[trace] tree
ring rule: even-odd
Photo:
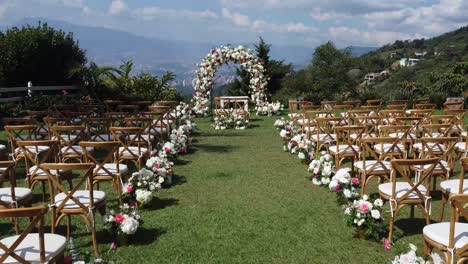
[[[264,65],[266,78],[269,80],[266,89],[268,95],[274,95],[281,87],[281,83],[284,77],[292,71],[292,64],[284,64],[284,61],[270,60],[269,56],[271,45],[266,43],[262,37],[259,38],[259,43],[255,45],[255,51],[256,55]],[[236,73],[238,77],[230,86],[228,89],[228,93],[231,95],[248,95],[249,91],[249,82],[250,78],[249,73],[242,69],[236,68]]]
[[[0,83],[5,86],[25,86],[29,80],[35,85],[61,85],[74,83],[79,77],[69,75],[70,69],[78,67],[75,65],[84,65],[86,62],[85,52],[79,48],[78,42],[74,40],[72,32],[67,34],[60,30],[55,29],[39,22],[36,28],[30,25],[20,28],[15,27],[8,29],[4,32],[0,32]]]
[[[133,84],[132,91],[134,96],[140,97],[146,100],[154,101],[168,99],[172,99],[179,94],[173,92],[175,89],[170,87],[170,82],[174,80],[175,76],[172,72],[166,72],[159,78],[148,73],[141,73],[134,77],[133,78]]]
[[[71,78],[77,78],[83,88],[83,93],[97,99],[102,99],[107,98],[112,96],[111,91],[108,80],[111,79],[116,79],[115,75],[118,71],[114,67],[106,66],[101,67],[92,61],[88,66],[79,64],[70,69],[68,76]]]

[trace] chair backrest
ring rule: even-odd
[[[406,154],[405,147],[401,144],[401,140],[399,138],[389,137],[374,137],[372,138],[361,138],[360,142],[362,146],[361,159],[363,162],[364,167],[369,172],[373,171],[377,168],[381,168],[381,170],[386,172],[389,176],[392,168],[383,161],[397,157],[398,158],[404,158]],[[366,166],[367,161],[368,163],[367,157],[370,157],[373,162],[371,166]],[[376,147],[380,145],[381,153],[377,153]]]
[[[368,116],[351,116],[352,123],[355,125],[362,126],[364,126],[366,130],[365,129],[365,134],[367,135],[374,134],[378,135],[378,127],[381,123],[381,117],[379,116],[372,116],[366,115]],[[351,123],[351,122],[347,122],[350,123]]]
[[[43,171],[42,164],[49,162],[56,162],[59,145],[58,141],[54,140],[42,140],[40,141],[24,141],[18,142],[21,151],[25,157],[26,174],[30,183],[34,180],[37,175],[43,175]],[[40,149],[44,149],[43,150],[40,156],[36,156]],[[35,168],[32,172],[31,168],[35,166]]]
[[[94,207],[93,176],[93,170],[95,166],[93,163],[43,163],[42,167],[49,181],[50,204],[55,206],[58,211],[63,210],[68,201],[73,201],[81,209],[83,213],[89,213]],[[73,188],[66,188],[58,178],[52,171],[71,171],[81,176],[78,179],[74,184]],[[75,192],[79,190],[85,190],[89,191],[89,207],[80,202],[78,198],[74,196]],[[57,202],[55,199],[56,195],[61,192],[65,194],[65,196],[63,200]]]
[[[121,143],[117,141],[98,142],[82,141],[81,140],[80,144],[85,154],[84,163],[94,163],[96,166],[93,172],[95,176],[99,172],[100,175],[106,174],[108,176],[115,177],[115,173],[111,172],[108,167],[105,167],[105,164],[114,163],[116,167],[116,173],[119,174],[120,172],[119,154],[118,150],[121,145]],[[93,151],[89,151],[88,148],[97,149],[102,150],[98,153]]]
[[[385,102],[381,99],[369,99],[371,100],[367,100],[366,103],[369,106],[380,106]]]
[[[321,103],[322,109],[327,110],[333,110],[334,107],[337,103],[337,101],[321,101]]]
[[[343,104],[347,105],[351,105],[354,107],[352,108],[357,108],[361,105],[361,101],[359,100],[347,100],[342,102],[344,103]]]
[[[426,103],[422,104],[416,104],[412,107],[415,109],[436,109],[437,105],[435,104],[431,104]]]
[[[3,124],[6,125],[36,125],[37,123],[35,120],[30,117],[4,117],[3,120]]]
[[[130,115],[130,113],[126,112],[107,112],[103,114],[105,118],[109,118],[111,121],[111,126],[118,126],[116,127],[124,126],[124,118],[129,117]]]
[[[16,162],[14,161],[0,161],[0,186],[3,186],[4,181],[9,178],[10,186],[11,198],[12,204],[9,204],[1,200],[0,201],[0,207],[10,208],[16,201],[15,189],[16,185],[16,175],[15,171],[16,167]]]
[[[80,141],[87,139],[86,126],[53,126],[49,128],[52,131],[54,138],[58,140],[61,147],[63,148],[61,152],[64,153],[68,153],[71,155],[75,155],[79,156],[83,153],[77,147]]]
[[[382,118],[383,123],[389,125],[396,124],[396,118],[398,117],[402,117],[406,115],[404,110],[390,110],[386,109],[388,110],[381,110],[379,113],[379,114]]]
[[[457,155],[455,151],[455,145],[458,141],[458,137],[438,137],[436,138],[421,138],[420,140],[422,145],[421,147],[420,158],[431,158],[436,157],[440,159],[438,169],[446,171],[446,173],[449,173],[445,167],[442,163],[442,160],[446,161],[449,166],[449,170],[453,168]]]
[[[110,130],[113,137],[116,140],[121,144],[121,148],[118,154],[121,158],[126,153],[130,154],[133,157],[137,159],[143,155],[143,147],[147,147],[151,145],[148,138],[144,138],[142,135],[144,128],[138,127],[111,127]],[[135,149],[130,147],[138,147]]]
[[[365,131],[365,126],[338,126],[333,129],[336,135],[336,145],[341,145],[348,146],[343,149],[340,149],[340,152],[349,153],[359,157],[359,147],[361,138]],[[351,135],[355,135],[354,137]]]
[[[464,101],[462,100],[458,101],[450,102],[445,102],[443,106],[444,110],[448,110],[463,109],[464,107]]]
[[[86,130],[89,135],[90,142],[91,141],[98,141],[100,142],[105,141],[109,141],[110,137],[110,132],[109,128],[111,127],[111,122],[112,122],[110,118],[85,118],[84,121],[86,128]]]
[[[425,104],[430,103],[430,98],[424,97],[423,98],[419,98],[413,99],[413,104]]]
[[[406,108],[407,104],[408,106],[409,100],[395,100],[391,101],[390,105],[404,105]]]
[[[33,125],[23,125],[11,126],[9,125],[4,127],[4,128],[8,135],[8,139],[10,147],[10,153],[14,153],[15,150],[18,146],[17,142],[25,140],[36,140],[37,136],[36,135],[37,130],[37,126]]]
[[[440,158],[431,158],[429,159],[394,159],[391,161],[392,167],[392,173],[391,177],[392,187],[392,193],[391,197],[396,200],[397,204],[404,200],[410,195],[416,195],[420,200],[425,201],[430,197],[430,185],[432,174],[436,165],[438,164]],[[396,186],[397,178],[401,179],[409,184],[411,188],[407,189],[400,197],[400,194],[396,195]],[[426,190],[424,194],[423,194],[419,186],[424,186]]]
[[[139,113],[138,112],[140,108],[138,105],[129,105],[123,104],[125,105],[118,105],[117,107],[117,111],[123,112],[127,112],[133,114]]]
[[[38,231],[39,243],[39,251],[40,259],[41,263],[45,263],[46,259],[45,258],[44,230],[44,225],[43,216],[47,213],[48,209],[46,206],[35,206],[37,207],[23,208],[18,208],[0,209],[0,218],[4,218],[8,219],[15,218],[29,218],[30,220],[29,224],[10,246],[8,246],[0,242],[0,248],[3,253],[0,257],[0,263],[4,263],[9,257],[12,258],[19,263],[30,263],[24,259],[24,256],[15,253],[15,250],[33,230],[36,226]]]
[[[404,110],[406,109],[406,105],[404,104],[390,104],[392,105],[387,105],[386,108],[388,110]]]
[[[462,215],[466,219],[468,219],[468,213],[467,209],[468,199],[468,194],[455,194],[450,197],[449,200],[451,206],[450,215],[450,224],[448,244],[448,248],[452,249],[455,248],[455,223],[459,221],[459,216]],[[457,254],[461,255],[465,255],[468,250],[468,243],[462,247],[456,249]],[[465,235],[467,234],[462,234]]]
[[[422,137],[445,137],[449,136],[449,134],[451,126],[450,124],[426,124],[419,127],[421,127],[421,131]]]

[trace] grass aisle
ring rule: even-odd
[[[196,120],[199,126],[194,145],[194,153],[182,157],[180,164],[174,168],[179,178],[176,185],[158,193],[160,201],[158,207],[144,212],[146,230],[143,234],[141,245],[119,248],[114,256],[119,260],[153,263],[383,263],[391,257],[380,244],[353,239],[353,230],[344,224],[342,211],[336,203],[334,194],[304,182],[305,168],[295,157],[281,151],[281,142],[276,130],[272,126],[274,118],[255,118],[250,129],[243,131],[214,131],[208,118]]]

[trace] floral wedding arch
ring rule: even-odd
[[[268,81],[264,73],[265,69],[263,63],[250,50],[246,50],[242,45],[236,48],[222,46],[218,48],[212,49],[209,53],[198,66],[193,84],[195,90],[192,101],[193,101],[193,109],[197,115],[207,115],[210,109],[211,90],[213,86],[213,79],[219,66],[229,62],[240,64],[240,66],[250,74],[250,80],[249,82],[251,99],[257,107],[267,101],[265,90]]]

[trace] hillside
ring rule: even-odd
[[[399,40],[390,45],[384,46],[374,51],[360,57],[361,65],[363,65],[364,72],[379,72],[383,70],[390,70],[390,77],[381,82],[377,82],[370,87],[369,93],[374,94],[387,95],[390,99],[400,97],[405,95],[399,94],[402,82],[406,81],[416,83],[419,88],[428,87],[432,85],[433,81],[429,80],[432,74],[449,72],[457,63],[468,61],[468,25],[457,30],[429,39],[418,39],[410,41],[405,41]],[[419,59],[416,65],[408,67],[400,67],[399,62],[400,58],[412,58]],[[425,55],[416,56],[416,53],[425,53]]]

